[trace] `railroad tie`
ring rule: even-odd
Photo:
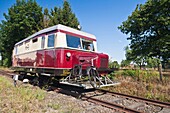
[[[135,109],[139,107],[145,106],[145,103],[135,103],[133,104],[128,106],[128,108]]]

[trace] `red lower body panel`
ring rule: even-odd
[[[15,55],[13,58],[13,67],[24,67],[41,68],[47,68],[66,69],[70,69],[77,65],[81,64],[83,68],[87,68],[88,66],[92,66],[92,65],[98,68],[108,68],[108,55],[104,54],[87,51],[76,50],[72,49],[60,48],[55,48],[57,49],[40,50],[23,54],[19,55]],[[67,56],[68,52],[72,56],[68,57]]]

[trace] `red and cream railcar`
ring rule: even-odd
[[[87,33],[59,24],[42,30],[15,44],[15,46],[13,52],[13,67],[24,70],[24,71],[29,72],[33,72],[46,75],[61,76],[66,76],[75,65],[82,65],[82,70],[86,70],[87,67],[91,66],[95,66],[99,73],[99,74],[106,73],[108,68],[108,55],[102,53],[98,53],[97,50],[97,45],[96,38],[94,35]]]

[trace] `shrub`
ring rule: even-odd
[[[131,77],[136,80],[141,81],[139,80],[147,82],[156,78],[160,79],[159,78],[159,76],[158,72],[154,71],[144,70],[122,70],[124,71],[119,71],[114,74],[116,76],[120,76],[129,77],[127,76]]]

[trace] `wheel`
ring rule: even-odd
[[[75,80],[75,81],[80,80],[81,80],[82,74],[82,66],[80,65],[75,65],[73,69],[72,68],[72,73],[71,78]]]
[[[88,67],[87,69],[87,73],[90,83],[91,84],[93,88],[99,88],[100,86],[99,82],[97,82],[97,77],[99,76],[97,71],[95,67]]]
[[[73,69],[73,75],[77,76],[78,74],[78,76],[82,74],[82,69],[81,65],[75,65]]]
[[[51,81],[51,77],[46,76],[42,75],[39,75],[38,79],[38,83],[39,87],[43,88],[44,89],[48,89],[49,86]]]

